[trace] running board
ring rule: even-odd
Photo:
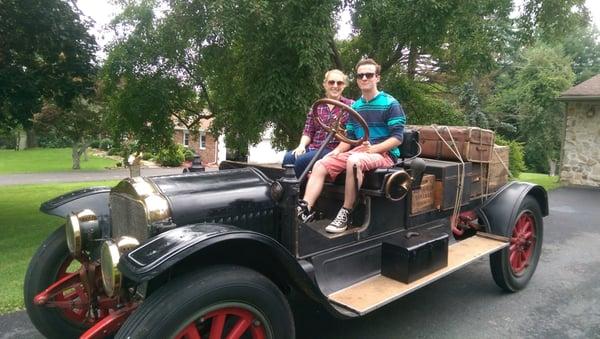
[[[508,238],[483,233],[479,234],[449,246],[448,253],[448,266],[441,269],[409,284],[403,283],[378,274],[348,287],[330,294],[327,298],[334,303],[354,311],[362,315],[400,298],[461,268],[481,257],[497,251],[508,246]]]

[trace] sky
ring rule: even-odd
[[[103,27],[107,25],[117,12],[117,7],[105,1],[91,0],[78,0],[77,2],[78,6],[83,13],[91,18],[95,21],[95,25],[92,31],[101,47],[104,47],[113,37],[111,33],[103,30]],[[350,34],[351,27],[350,24],[350,16],[347,11],[340,16],[338,23],[338,32],[336,36],[337,38],[342,39],[347,38]],[[592,15],[592,19],[596,27],[600,30],[600,0],[586,0],[586,5]],[[100,52],[99,57],[104,58],[104,53]]]

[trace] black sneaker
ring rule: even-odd
[[[335,219],[325,228],[326,232],[331,233],[341,233],[345,231],[347,229],[348,225],[348,220],[351,212],[347,209],[343,207],[342,207],[338,213]]]
[[[315,212],[313,211],[311,212],[306,201],[302,200],[299,200],[298,205],[296,208],[297,216],[298,219],[304,223],[307,223],[313,221],[315,217]]]

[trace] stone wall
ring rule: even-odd
[[[566,130],[563,150],[562,165],[560,175],[561,183],[569,185],[579,185],[595,187],[600,187],[600,101],[595,101],[589,102],[583,101],[581,102],[567,102],[567,113]]]

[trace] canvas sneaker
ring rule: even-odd
[[[315,217],[315,211],[310,211],[309,207],[307,202],[303,200],[299,200],[298,205],[296,208],[297,217],[301,222],[306,223],[313,221]]]
[[[328,233],[339,233],[343,232],[347,229],[349,216],[351,211],[345,208],[343,206],[338,213],[336,217],[325,229]]]

